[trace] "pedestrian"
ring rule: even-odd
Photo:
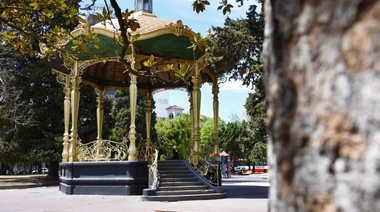
[[[173,155],[172,159],[174,160],[178,160],[179,159],[179,155],[177,150],[175,145],[174,147],[173,145]]]

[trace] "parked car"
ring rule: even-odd
[[[249,166],[245,166],[241,165],[243,166],[238,166],[234,167],[234,169],[235,173],[239,173],[240,172],[244,169],[248,170],[249,168]]]
[[[49,169],[48,171],[48,168],[42,168],[41,171],[41,173],[48,173]],[[36,169],[32,171],[32,174],[36,174],[39,173],[37,169]]]

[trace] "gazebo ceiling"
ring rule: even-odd
[[[175,22],[164,19],[160,19],[151,14],[141,14],[137,13],[132,15],[140,23],[140,28],[134,33],[140,35],[134,46],[134,54],[130,48],[126,55],[133,55],[136,64],[135,68],[138,73],[137,84],[139,89],[147,89],[151,90],[176,88],[187,87],[189,82],[186,83],[178,78],[174,72],[170,71],[165,71],[164,68],[167,64],[172,64],[177,68],[180,63],[187,62],[192,63],[203,56],[205,52],[188,48],[191,44],[190,39],[196,34],[191,29],[181,23],[182,21]],[[105,25],[98,23],[90,28],[91,32],[99,39],[99,42],[86,43],[86,50],[76,55],[78,62],[86,65],[81,65],[82,81],[91,85],[99,89],[103,89],[112,87],[121,88],[128,88],[130,84],[130,78],[124,66],[117,58],[122,46],[117,40],[119,33],[114,27],[118,28],[118,22],[114,19]],[[57,58],[48,62],[50,66],[57,71],[66,74],[70,73],[71,70],[67,69],[62,58]],[[72,32],[73,37],[84,36],[89,32],[84,28],[80,27]],[[155,58],[157,63],[152,67],[149,68],[142,65],[152,54]],[[72,40],[65,44],[65,50],[73,53],[74,44]],[[212,79],[205,73],[201,72],[202,82],[212,82]]]
[[[109,61],[104,63],[100,62],[95,64],[88,67],[83,70],[82,79],[84,83],[90,84],[95,87],[101,89],[113,87],[117,88],[126,89],[130,86],[130,76],[125,72],[123,63],[113,61]],[[187,87],[188,85],[183,81],[178,78],[173,72],[163,71],[156,71],[152,72],[148,71],[143,71],[138,77],[138,88],[141,90],[150,90],[152,91],[162,89],[170,89]],[[212,82],[211,78],[207,74],[203,73],[201,76],[202,78],[202,82]]]

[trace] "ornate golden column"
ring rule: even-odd
[[[62,162],[68,162],[69,158],[69,145],[70,139],[69,134],[70,114],[70,93],[71,89],[70,74],[63,74],[53,69],[53,74],[57,74],[56,78],[58,82],[64,86],[63,94],[64,93],[65,94],[64,101],[64,126],[63,143],[62,158]]]
[[[194,142],[193,138],[194,132],[194,126],[193,122],[194,118],[193,100],[193,90],[191,89],[189,97],[190,106],[189,110],[191,123],[191,147],[193,147],[193,142]]]
[[[78,120],[79,105],[80,95],[80,87],[79,87],[81,80],[80,74],[78,67],[78,61],[74,61],[73,71],[73,75],[71,79],[71,101],[72,125],[70,137],[69,154],[69,162],[73,162],[77,161],[77,154],[78,134],[78,128],[77,130]]]
[[[97,143],[98,141],[96,152],[96,160],[100,161],[104,160],[105,157],[103,151],[102,135],[103,129],[104,111],[104,99],[105,91],[103,90],[96,90],[96,92],[98,96],[96,100],[97,100],[97,132],[98,130]]]
[[[149,91],[147,91],[146,96],[146,145],[147,151],[151,144],[150,131],[151,123],[152,105],[152,93]]]
[[[137,159],[136,140],[136,130],[135,121],[136,114],[137,94],[137,76],[133,74],[129,74],[130,78],[131,78],[129,91],[130,93],[130,109],[131,121],[129,134],[129,138],[130,144],[128,152],[129,153],[128,157],[128,161],[136,161]]]
[[[200,132],[200,115],[201,95],[201,90],[200,92],[201,84],[201,77],[198,72],[200,72],[198,62],[196,62],[196,67],[195,74],[192,78],[193,86],[192,96],[193,100],[193,112],[194,110],[193,117],[193,124],[194,128],[193,135],[193,149],[198,155],[201,153],[200,142],[201,137]],[[198,157],[196,157],[193,162],[196,164],[198,163]]]
[[[71,102],[70,98],[71,88],[70,90],[71,85],[70,78],[72,76],[68,75],[65,75],[65,85],[64,92],[65,96],[64,101],[64,127],[63,142],[62,161],[63,162],[68,162],[69,160],[69,142],[70,138],[69,133],[70,113],[70,106]]]
[[[214,160],[219,161],[219,137],[218,133],[219,115],[219,99],[218,101],[219,88],[216,76],[213,81],[212,94],[213,92],[213,104],[214,122],[214,142],[213,146]]]
[[[192,89],[190,89],[189,92],[189,101],[190,105],[189,110],[191,129],[190,142],[189,146],[186,146],[190,149],[189,153],[190,155],[186,156],[191,159],[192,159],[192,155],[191,155],[193,151],[194,137],[193,138],[194,132],[194,126],[193,121],[194,115],[193,106]]]
[[[98,137],[97,135],[97,140],[102,140],[102,131],[103,127],[104,111],[104,99],[105,91],[103,90],[97,90],[96,92],[98,96],[97,97],[96,99],[97,103],[97,131]]]

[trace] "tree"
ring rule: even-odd
[[[254,92],[249,95],[246,101],[245,107],[248,115],[249,115],[250,119],[248,122],[249,134],[254,147],[251,149],[249,158],[254,162],[267,162],[267,141],[268,137],[266,119],[266,111],[267,107],[266,98],[265,91],[264,93],[263,77],[256,80]]]
[[[222,125],[219,130],[219,136],[221,149],[226,151],[227,152],[228,152],[232,159],[249,159],[248,157],[250,153],[250,146],[253,146],[253,144],[250,145],[251,139],[249,138],[247,125],[246,122],[231,122],[224,125]]]
[[[53,47],[56,41],[69,34],[71,29],[78,24],[79,16],[78,10],[79,8],[77,0],[70,1],[66,0],[51,1],[49,0],[42,0],[38,1],[0,1],[0,17],[1,23],[9,29],[8,31],[3,33],[2,36],[5,44],[10,44],[17,50],[24,54],[28,54],[32,57],[38,54],[37,45],[39,42],[46,43],[49,47]],[[56,22],[56,20],[60,20],[62,22]]]
[[[48,42],[56,40],[58,34],[64,34],[77,25],[77,18],[78,6],[77,1],[40,1],[22,2],[14,1],[10,2],[6,1],[0,3],[0,19],[2,23],[2,46],[9,48],[6,44],[11,44],[13,49],[18,51],[8,55],[7,57],[15,56],[1,65],[8,67],[11,80],[6,82],[8,94],[11,88],[16,92],[12,98],[3,98],[5,104],[1,108],[3,127],[8,130],[5,139],[9,143],[2,143],[8,148],[2,148],[3,162],[13,158],[12,164],[26,162],[33,162],[50,161],[49,177],[58,178],[58,161],[60,157],[61,147],[59,140],[63,132],[57,132],[62,124],[62,117],[58,111],[62,111],[62,88],[49,73],[42,61],[37,53],[38,49],[38,42]],[[59,107],[57,103],[57,97],[60,99]],[[50,112],[55,110],[55,114]],[[12,124],[17,122],[22,124]],[[5,97],[2,92],[1,96]]]
[[[129,131],[129,127],[131,122],[130,117],[130,96],[128,91],[123,91],[119,90],[115,92],[115,97],[111,114],[114,124],[112,131],[111,139],[117,141],[121,141],[124,137],[128,137]],[[145,108],[146,110],[145,97],[139,92],[137,96],[136,119],[136,126],[139,126],[136,128],[137,132],[136,133],[137,141],[141,141],[144,138],[146,138],[146,113]],[[150,137],[152,141],[155,141],[157,136],[156,131],[154,127],[156,123],[156,114],[154,111],[151,115],[151,127],[150,131],[151,133]],[[155,107],[153,102],[152,109],[156,108]]]
[[[0,126],[0,133],[1,137],[5,138],[4,141],[10,141],[17,130],[22,126],[29,126],[33,125],[33,113],[28,107],[28,103],[24,101],[21,97],[22,92],[14,86],[15,77],[13,76],[12,61],[15,59],[20,57],[17,53],[13,52],[10,46],[0,46],[0,55],[1,53],[0,62],[1,66],[0,67],[0,114],[1,112],[0,120],[2,124]]]
[[[169,158],[172,156],[172,150],[173,146],[177,146],[177,149],[179,153],[179,157],[182,159],[186,159],[188,155],[185,155],[186,151],[187,150],[192,147],[190,142],[191,140],[191,135],[190,114],[181,114],[183,115],[174,119],[158,119],[157,124],[156,122],[155,128],[157,132],[157,146],[159,150]]]
[[[207,51],[210,55],[207,59],[209,65],[217,72],[223,72],[230,76],[229,80],[242,80],[244,85],[254,88],[256,83],[263,74],[263,67],[261,57],[262,47],[264,35],[264,19],[263,12],[259,13],[256,12],[256,5],[251,5],[247,14],[247,19],[243,19],[233,20],[227,17],[223,27],[213,27],[214,32],[208,43]]]
[[[378,148],[380,144],[379,136],[380,118],[380,95],[378,91],[380,79],[378,63],[379,54],[378,41],[380,28],[377,15],[380,11],[380,1],[348,0],[326,1],[317,3],[313,1],[274,0],[265,2],[267,38],[265,48],[266,89],[268,94],[269,148],[271,170],[270,211],[380,211],[380,205],[378,201],[380,185]]]
[[[215,119],[206,117],[201,121],[200,125],[201,131],[201,145],[203,148],[206,147],[211,147],[213,146],[214,138],[214,120]]]
[[[213,27],[214,33],[208,45],[207,50],[209,54],[208,61],[209,65],[217,71],[226,71],[230,76],[230,80],[242,80],[244,85],[252,87],[253,91],[247,99],[245,106],[247,113],[250,117],[249,123],[241,123],[249,128],[241,130],[241,135],[236,134],[236,139],[231,140],[225,144],[230,143],[230,147],[237,145],[240,152],[237,156],[240,158],[251,159],[255,158],[253,154],[262,155],[266,155],[266,152],[256,152],[257,150],[266,151],[266,148],[253,148],[258,143],[267,143],[267,135],[265,119],[266,119],[266,98],[264,85],[263,66],[261,56],[264,34],[264,20],[263,9],[260,13],[256,11],[257,7],[253,4],[246,13],[247,19],[242,19],[234,20],[227,18],[223,27]],[[265,160],[260,162],[266,161],[266,157],[261,159]],[[263,2],[257,1],[261,4]]]
[[[8,88],[13,88],[17,95],[13,96],[8,96],[5,91],[2,95],[5,103],[2,111],[2,119],[4,124],[2,130],[5,144],[2,149],[2,162],[12,165],[27,163],[32,163],[49,162],[50,167],[56,166],[53,173],[58,174],[58,162],[61,149],[59,144],[57,144],[57,137],[62,137],[62,133],[57,131],[62,128],[62,117],[59,115],[62,110],[62,100],[63,96],[62,89],[58,82],[51,76],[48,70],[40,59],[21,55],[16,51],[11,60],[4,64],[2,73],[8,73],[10,77],[6,80]],[[50,111],[56,111],[52,114]],[[53,175],[50,177],[58,177]],[[22,123],[23,119],[26,122]]]
[[[250,160],[255,163],[266,162],[267,160],[267,154],[268,150],[267,147],[267,143],[262,142],[258,142],[256,143],[255,143],[253,148],[249,157]]]
[[[96,114],[97,106],[97,95],[93,87],[89,85],[83,84],[81,86],[81,93],[80,100],[78,124],[78,132],[79,136],[83,143],[90,142],[96,140],[97,136],[97,112]],[[109,138],[111,135],[111,130],[114,124],[111,116],[112,104],[111,100],[105,97],[104,106],[103,128],[102,137],[105,138]]]

